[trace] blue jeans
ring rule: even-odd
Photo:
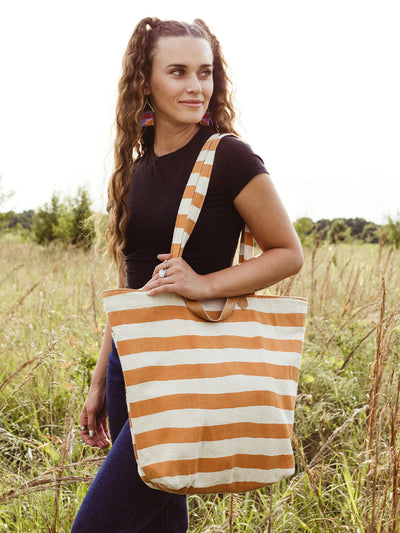
[[[113,342],[113,348],[109,355],[107,378],[107,404],[111,436],[113,445],[85,497],[73,524],[71,533],[186,533],[188,526],[187,508],[185,496],[166,493],[152,489],[145,484],[138,475],[131,437],[122,370],[117,352]]]

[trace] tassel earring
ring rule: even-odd
[[[213,122],[211,116],[208,111],[207,111],[201,120],[199,124],[201,126],[206,126],[211,127],[213,126]]]
[[[146,99],[144,109],[141,120],[141,126],[144,127],[150,126],[154,126],[154,118],[155,120],[154,110],[151,105],[147,98]]]

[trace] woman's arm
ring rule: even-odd
[[[143,288],[153,295],[165,292],[174,292],[191,299],[206,299],[218,297],[226,297],[252,293],[257,290],[270,286],[298,272],[303,264],[303,257],[300,243],[284,207],[268,174],[260,174],[252,179],[239,194],[234,201],[236,208],[252,232],[262,251],[259,256],[243,263],[223,270],[206,275],[198,275],[181,259],[169,259],[169,254],[163,254],[159,256],[160,261],[168,260],[169,267],[164,278],[159,278],[159,271],[163,268],[162,264],[156,267],[152,278]]]
[[[91,385],[85,402],[80,415],[80,425],[84,426],[88,425],[88,430],[81,431],[81,437],[89,446],[104,448],[110,444],[110,437],[107,422],[106,391],[106,381],[108,361],[108,356],[111,350],[111,343],[112,339],[111,330],[108,321],[107,322],[102,344],[94,371],[92,375]],[[126,287],[126,276],[124,267],[120,266],[118,272],[118,287]]]

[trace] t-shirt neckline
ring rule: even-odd
[[[156,161],[162,161],[173,157],[177,155],[184,150],[190,148],[191,145],[195,143],[198,138],[202,136],[206,129],[207,129],[208,134],[207,138],[214,133],[207,128],[203,126],[201,126],[194,136],[184,145],[180,148],[172,152],[170,152],[161,156],[157,156],[154,152],[154,147],[152,144],[150,151],[150,157]]]

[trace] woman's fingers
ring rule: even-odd
[[[80,434],[83,441],[88,445],[92,447],[106,448],[110,443],[110,438],[107,423],[107,411],[105,407],[105,396],[90,392],[83,408],[80,417]]]

